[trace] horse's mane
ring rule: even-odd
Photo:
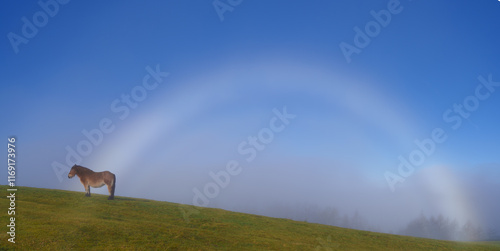
[[[90,169],[82,166],[76,165],[73,167],[76,169],[77,173],[81,175],[82,174],[86,174],[93,173],[95,172]]]

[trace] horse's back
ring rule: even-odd
[[[106,176],[114,176],[114,174],[112,172],[108,171],[102,171],[104,172],[99,172],[102,174]]]

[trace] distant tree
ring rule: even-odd
[[[367,221],[361,216],[357,210],[356,210],[352,217],[350,221],[351,227],[352,228],[354,229],[365,230],[367,229]]]
[[[485,239],[486,236],[482,229],[478,226],[469,221],[460,228],[456,219],[452,221],[440,214],[436,217],[432,216],[428,218],[421,212],[420,216],[408,223],[408,225],[400,234],[418,237],[448,240],[455,240],[472,241]]]
[[[496,229],[490,227],[486,232],[485,235],[485,239],[483,240],[492,241],[499,241],[500,239],[500,231],[499,231]]]
[[[351,228],[350,220],[348,215],[346,214],[344,214],[344,215],[341,222],[340,227],[349,228]]]
[[[321,223],[319,220],[319,216],[320,212],[319,207],[315,204],[308,204],[303,207],[303,220],[308,222],[315,223]]]
[[[338,226],[340,227],[356,229],[372,231],[380,231],[379,229],[369,225],[368,221],[356,210],[351,216],[347,213],[340,217],[340,213],[336,208],[332,207],[321,208],[315,204],[296,204],[294,207],[287,204],[277,203],[271,206],[268,206],[266,210],[261,214],[268,216],[282,218],[286,218],[299,221],[303,221],[328,225]]]
[[[447,230],[448,234],[447,239],[450,240],[459,240],[459,225],[456,219],[453,219],[455,220],[449,222],[448,228]]]
[[[464,225],[461,230],[461,238],[462,240],[471,241],[476,241],[484,239],[485,236],[484,236],[482,228],[476,225],[469,221],[467,221]]]
[[[402,234],[412,236],[418,237],[429,238],[430,234],[429,228],[430,224],[430,223],[422,212],[421,212],[420,216],[409,223],[408,224],[406,228],[404,229]]]
[[[334,208],[330,207],[328,207],[324,209],[320,212],[319,219],[320,220],[322,224],[333,225],[337,225],[340,223],[338,210]]]

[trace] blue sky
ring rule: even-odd
[[[75,148],[85,137],[81,131],[96,129],[103,118],[111,120],[114,127],[80,164],[95,170],[110,170],[118,176],[117,195],[148,198],[193,204],[193,188],[201,189],[212,181],[209,173],[222,171],[230,160],[238,160],[244,169],[208,204],[228,209],[245,208],[275,201],[315,203],[324,206],[335,206],[347,211],[365,208],[370,197],[379,199],[371,204],[376,210],[362,213],[376,219],[380,214],[397,215],[385,225],[392,227],[401,219],[408,220],[423,210],[429,214],[445,213],[451,203],[440,205],[440,194],[447,196],[458,189],[473,191],[463,203],[470,205],[475,194],[498,196],[500,159],[498,152],[500,139],[500,87],[489,93],[483,86],[481,93],[490,95],[483,100],[471,98],[467,101],[474,109],[456,130],[442,118],[445,112],[476,94],[480,76],[500,83],[499,11],[500,3],[496,1],[457,2],[413,1],[243,1],[219,17],[211,1],[163,1],[104,3],[70,2],[49,7],[54,12],[27,43],[13,45],[9,39],[11,33],[23,37],[23,16],[31,22],[43,8],[37,3],[12,2],[1,10],[2,89],[0,129],[5,138],[14,135],[18,140],[18,185],[83,191],[79,182],[65,179],[60,181],[53,170],[54,162],[65,163],[68,147]],[[384,175],[389,171],[398,175],[399,156],[407,157],[417,148],[414,141],[428,139],[435,128],[442,128],[447,137],[419,167],[392,191]],[[249,163],[238,150],[239,144],[268,127],[276,109],[282,112],[284,108],[296,117],[280,132],[275,132],[272,141]],[[140,85],[148,72],[146,67],[170,73],[122,120],[110,107],[113,102]],[[390,5],[400,8],[363,49],[348,62],[339,46],[342,42],[354,45],[356,26],[365,31],[366,25],[377,21],[369,12],[386,13]],[[451,216],[465,219],[500,206],[483,199],[470,212]],[[451,173],[433,182],[455,185],[446,189],[431,185],[427,178]],[[6,183],[6,171],[0,177]],[[93,189],[104,194],[106,189]]]

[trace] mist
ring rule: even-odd
[[[18,155],[17,185],[84,192],[79,180],[66,178],[72,164],[79,164],[95,171],[112,171],[117,177],[116,195],[172,202],[205,207],[374,231],[455,240],[500,239],[500,202],[499,115],[500,99],[499,48],[496,37],[497,2],[443,3],[419,1],[367,1],[331,2],[247,1],[223,15],[210,3],[191,3],[176,1],[154,1],[147,3],[107,3],[96,7],[91,3],[70,3],[28,42],[10,42],[14,49],[6,55],[2,85],[1,115],[6,121],[0,126],[5,137],[17,137]],[[19,3],[11,6],[15,11],[5,10],[4,34],[23,34],[23,17],[45,12],[38,6]],[[97,188],[92,193],[107,194],[106,188]],[[382,13],[393,13],[379,25]],[[0,172],[0,180],[7,181],[6,172]],[[81,8],[98,11],[90,15]],[[416,164],[401,164],[402,159]]]

